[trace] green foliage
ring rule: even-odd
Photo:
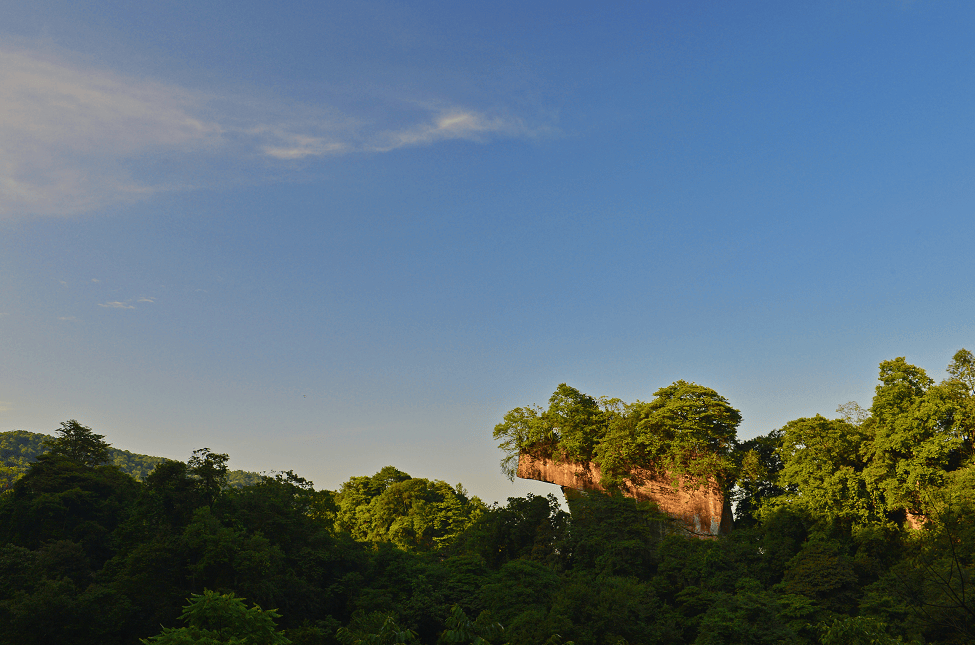
[[[147,645],[288,645],[292,642],[276,631],[275,619],[281,617],[273,610],[262,610],[257,604],[248,609],[241,598],[237,598],[233,593],[221,594],[211,591],[206,591],[202,594],[191,596],[180,618],[187,626],[176,628],[165,628],[161,634],[140,641]]]
[[[111,448],[109,450],[109,463],[119,467],[122,471],[140,481],[144,481],[147,476],[160,464],[168,460],[164,458],[137,454],[128,451]]]
[[[253,472],[238,470],[231,470],[227,472],[226,482],[226,486],[230,488],[242,488],[259,484],[262,481],[263,475]]]
[[[50,540],[71,540],[82,544],[92,560],[100,564],[108,558],[111,552],[107,537],[123,522],[138,494],[138,483],[113,466],[91,467],[83,463],[60,455],[46,454],[33,463],[25,476],[16,482],[12,491],[0,499],[0,540],[35,549]]]
[[[586,571],[575,571],[565,576],[554,597],[549,614],[541,625],[534,643],[543,642],[546,637],[554,632],[579,644],[616,645],[623,643],[675,643],[677,634],[666,610],[650,585],[628,576],[598,576]],[[512,638],[512,645],[528,644],[525,640]]]
[[[953,426],[952,430],[961,441],[961,446],[959,451],[961,459],[968,464],[975,462],[975,356],[966,349],[960,349],[954,356],[952,361],[947,370],[952,377],[942,384],[952,393],[952,397],[956,402],[956,406],[953,412]]]
[[[228,454],[211,452],[209,448],[203,448],[194,451],[188,463],[188,472],[193,476],[199,479],[206,499],[210,504],[227,485],[228,468],[225,463],[229,460]]]
[[[813,418],[804,418],[791,421],[780,430],[780,445],[776,452],[783,465],[775,480],[782,491],[775,503],[801,507],[829,522],[837,518],[853,521],[875,521],[884,509],[878,509],[868,489],[863,473],[865,463],[860,451],[868,440],[868,435],[858,427],[841,420],[830,420],[818,415]]]
[[[656,567],[656,556],[655,547],[668,532],[668,519],[660,514],[654,506],[647,502],[637,502],[618,493],[612,495],[598,494],[584,494],[569,501],[573,519],[572,528],[558,547],[560,558],[567,568],[580,568],[600,574],[619,575],[647,575]]]
[[[557,558],[559,546],[559,538],[564,532],[568,517],[553,494],[543,497],[529,494],[524,498],[509,498],[504,506],[496,504],[485,510],[459,538],[456,544],[457,549],[475,554],[492,568],[497,568],[510,561],[519,559],[551,563]]]
[[[975,599],[971,591],[975,578],[975,505],[971,501],[972,492],[970,487],[965,496],[955,496],[954,501],[959,505],[941,508],[937,516],[931,518],[924,529],[916,531],[905,540],[903,557],[890,568],[886,578],[880,582],[889,596],[888,602],[908,613],[909,622],[920,628],[929,640],[969,643],[975,641]]]
[[[634,465],[654,466],[675,476],[686,475],[694,479],[703,480],[710,476],[726,478],[731,465],[728,456],[735,442],[737,425],[741,422],[741,414],[730,405],[726,399],[710,388],[683,381],[679,381],[657,391],[654,399],[639,410],[636,439],[644,454],[642,463]]]
[[[520,559],[510,561],[483,583],[478,593],[483,606],[504,623],[517,622],[520,615],[526,612],[537,613],[544,613],[552,601],[562,581],[555,571],[537,562]]]
[[[60,455],[89,467],[101,465],[107,462],[109,458],[109,444],[103,441],[104,436],[96,434],[88,427],[80,425],[76,420],[72,419],[61,423],[61,428],[56,430],[57,436],[52,439],[44,441],[44,445],[52,455]]]
[[[337,630],[336,638],[343,645],[398,645],[418,642],[417,634],[410,630],[401,628],[391,616],[376,611],[369,614],[357,616],[349,628],[342,627]]]
[[[595,447],[605,433],[606,415],[596,400],[565,384],[560,384],[549,400],[549,407],[544,416],[551,435],[555,437],[558,445],[558,456],[560,460],[584,463],[592,460]]]
[[[841,613],[847,608],[854,605],[857,600],[856,594],[859,587],[852,560],[842,552],[842,546],[834,542],[817,539],[805,543],[800,551],[789,563],[780,587],[785,593],[804,596],[814,602],[816,606],[835,613]]]
[[[54,439],[50,436],[42,434],[16,430],[0,433],[0,465],[16,468],[24,472],[36,458],[46,450],[43,442]]]
[[[260,532],[248,530],[244,527],[226,526],[218,517],[214,516],[209,506],[203,506],[195,510],[193,519],[184,532],[184,543],[190,559],[185,568],[193,581],[197,581],[204,586],[236,590],[265,602],[274,596],[276,584],[284,574],[284,555],[281,549]]]
[[[537,406],[528,406],[514,409],[505,415],[503,422],[494,428],[494,438],[503,440],[500,446],[507,454],[502,463],[502,470],[512,479],[516,470],[518,454],[522,451],[529,449],[537,456],[554,456],[559,459],[586,462],[592,460],[597,443],[606,431],[607,417],[605,409],[595,399],[563,383],[559,385],[549,400],[547,411]]]
[[[14,482],[24,474],[32,463],[52,445],[62,446],[53,451],[63,454],[68,449],[65,445],[64,437],[58,438],[43,434],[24,431],[0,432],[0,491],[11,488]],[[107,449],[107,457],[104,461],[119,467],[122,471],[140,481],[144,481],[160,464],[170,461],[164,458],[133,453],[104,444]],[[230,488],[239,488],[259,484],[263,476],[253,472],[234,470],[227,471],[221,485]],[[70,437],[68,442],[91,442],[96,438],[100,441],[104,437],[94,434],[91,429],[80,425],[76,428],[70,424],[78,423],[72,420],[62,424],[62,433],[65,426],[69,426]],[[210,454],[209,449],[204,449],[193,454],[202,462],[211,461],[215,466],[219,458],[227,455]]]
[[[822,633],[821,640],[822,645],[901,645],[904,641],[900,638],[893,638],[887,634],[887,626],[882,622],[869,617],[845,617],[841,619],[835,619],[828,625],[823,625],[821,629]]]
[[[598,401],[564,384],[560,384],[550,399],[548,409],[532,406],[517,408],[506,414],[502,423],[495,426],[493,434],[505,454],[502,464],[502,471],[513,478],[520,453],[580,463],[594,462],[601,468],[601,484],[617,488],[638,468],[670,474],[676,484],[681,477],[703,484],[712,476],[725,483],[729,479],[732,463],[729,458],[742,415],[712,389],[692,383],[678,381],[657,391],[652,401],[627,404],[617,399],[602,398]]]
[[[534,448],[555,459],[591,459],[613,478],[636,464],[694,468],[699,453],[713,455],[707,472],[735,481],[739,518],[733,533],[702,541],[670,533],[651,507],[617,495],[577,495],[569,501],[572,514],[565,513],[554,496],[514,498],[488,508],[458,485],[415,477],[389,466],[372,476],[351,478],[338,493],[319,489],[291,471],[234,482],[223,455],[198,450],[191,462],[163,461],[137,481],[111,465],[92,466],[59,454],[42,454],[42,435],[0,434],[0,453],[7,468],[26,473],[0,496],[0,644],[120,645],[136,642],[256,642],[287,637],[297,645],[352,643],[470,643],[620,645],[719,643],[919,643],[957,645],[975,642],[975,464],[970,453],[973,422],[972,356],[958,352],[943,383],[936,384],[902,359],[885,361],[870,413],[851,403],[840,407],[841,418],[807,417],[749,441],[733,441],[737,413],[711,389],[679,382],[660,390],[650,403],[593,398],[561,385],[546,408],[520,409],[503,440],[535,436]],[[189,607],[227,620],[197,621]],[[247,636],[246,614],[264,627]],[[279,607],[281,615],[262,612],[258,607]],[[250,610],[236,595],[257,603]]]
[[[783,430],[774,430],[764,435],[738,443],[730,455],[737,475],[735,488],[731,492],[732,503],[735,507],[735,527],[740,528],[754,523],[757,512],[767,500],[783,495],[790,489],[796,487],[780,481],[780,473],[784,466],[780,451],[784,435]]]
[[[865,424],[873,436],[867,452],[868,463],[863,476],[889,510],[903,509],[917,513],[926,512],[922,492],[944,486],[946,480],[944,474],[958,465],[957,455],[964,442],[964,431],[956,426],[955,418],[960,406],[959,389],[945,384],[935,386],[924,370],[908,364],[902,357],[880,364],[880,380],[871,409],[871,419]]]
[[[799,637],[786,623],[780,614],[777,597],[761,588],[755,580],[746,578],[741,580],[735,593],[718,593],[711,605],[701,618],[694,645],[768,645],[799,642]]]
[[[859,527],[903,524],[908,517],[919,518],[930,515],[942,503],[954,477],[972,463],[972,442],[975,435],[975,392],[971,387],[974,362],[968,350],[959,350],[948,370],[953,377],[938,385],[920,368],[909,364],[901,357],[880,363],[879,384],[868,415],[853,402],[839,407],[844,419],[828,420],[821,416],[791,421],[781,429],[781,444],[777,451],[783,465],[772,482],[781,492],[762,501],[767,510],[782,505],[802,507],[826,523],[841,521]]]
[[[24,474],[37,457],[46,451],[45,442],[53,441],[54,437],[40,433],[16,430],[0,433],[0,491],[10,487],[14,481]],[[142,482],[159,465],[169,460],[164,458],[140,454],[108,447],[108,463],[118,466],[122,471]],[[228,473],[227,483],[228,487],[241,487],[257,484],[261,479],[261,474],[236,470]]]
[[[969,393],[975,395],[975,356],[968,350],[963,348],[957,351],[947,369],[953,380],[960,383],[967,389]]]
[[[466,614],[459,606],[455,605],[451,610],[450,614],[445,623],[446,628],[440,638],[440,643],[456,643],[468,645],[500,645],[504,635],[504,627],[499,623],[493,622],[488,611],[482,612],[475,621],[471,621]]]
[[[0,494],[11,489],[18,479],[23,476],[23,472],[19,468],[0,465]]]
[[[349,533],[358,540],[377,542],[389,542],[405,549],[427,551],[447,546],[472,524],[487,508],[477,497],[470,497],[461,485],[453,487],[443,481],[414,478],[390,466],[383,469],[371,477],[354,477],[344,484],[336,497],[336,527]]]

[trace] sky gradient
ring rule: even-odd
[[[512,407],[545,402],[561,381],[590,394],[645,400],[677,378],[712,386],[744,414],[739,437],[751,437],[852,400],[869,407],[879,362],[902,355],[940,381],[955,350],[975,347],[972,243],[975,238],[975,5],[958,2],[677,3],[481,2],[169,2],[39,1],[0,4],[0,429],[50,432],[73,417],[121,449],[185,460],[198,447],[231,454],[231,467],[257,471],[293,470],[327,489],[390,464],[417,476],[460,482],[488,502],[556,487],[504,479],[491,430]]]

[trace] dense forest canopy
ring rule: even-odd
[[[259,476],[249,485],[233,486],[225,455],[201,447],[185,461],[159,460],[138,477],[122,468],[104,438],[74,420],[65,422],[54,437],[21,432],[0,434],[0,459],[15,475],[0,496],[0,644],[260,643],[305,645],[387,643],[522,645],[755,644],[959,644],[975,642],[975,455],[975,358],[960,349],[940,384],[901,357],[883,362],[871,407],[843,404],[838,419],[819,416],[795,420],[745,442],[734,437],[740,414],[711,389],[681,381],[660,389],[650,403],[595,399],[561,384],[546,408],[517,408],[495,429],[509,455],[528,449],[560,459],[597,461],[613,477],[624,477],[631,466],[651,464],[700,476],[718,473],[736,501],[735,530],[714,540],[692,540],[660,531],[656,508],[618,495],[584,494],[566,514],[554,497],[527,496],[487,505],[457,484],[415,477],[389,466],[370,476],[353,476],[336,491],[322,490],[292,471]]]

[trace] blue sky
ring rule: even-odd
[[[853,400],[869,406],[879,361],[903,355],[939,380],[957,348],[975,348],[973,273],[975,142],[975,7],[962,2],[672,3],[464,3],[182,2],[38,1],[0,4],[0,428],[51,432],[70,417],[92,427],[119,448],[185,460],[199,446],[230,454],[235,468],[262,471],[293,469],[324,488],[392,464],[414,475],[459,482],[488,501],[555,487],[504,479],[490,431],[512,407],[544,402],[561,381],[595,396],[649,399],[656,389],[682,378],[713,387],[744,413],[739,436],[750,437]]]

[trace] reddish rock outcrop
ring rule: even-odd
[[[729,499],[713,479],[698,489],[682,480],[676,489],[672,486],[669,478],[662,478],[646,470],[636,469],[633,476],[625,481],[622,488],[625,495],[640,501],[649,501],[656,505],[660,511],[674,519],[680,528],[695,536],[705,538],[729,533],[732,527],[732,512]],[[571,462],[560,462],[523,453],[519,457],[517,477],[547,482],[571,489],[602,491],[606,490],[600,485],[600,470],[594,463],[582,464]]]
[[[917,530],[922,529],[929,519],[926,516],[920,513],[916,513],[908,509],[906,512],[905,525],[911,530]]]

